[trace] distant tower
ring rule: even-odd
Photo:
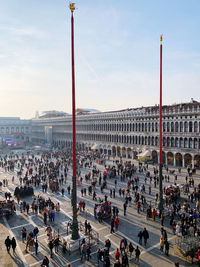
[[[35,116],[36,120],[37,119],[39,118],[39,113],[40,112],[36,111]]]

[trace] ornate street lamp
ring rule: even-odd
[[[72,207],[73,211],[72,228],[72,240],[77,240],[79,237],[78,227],[77,214],[77,194],[76,175],[76,123],[75,104],[75,73],[74,54],[74,22],[73,13],[75,9],[75,4],[70,2],[69,7],[71,11],[71,43],[72,63],[72,138],[73,136],[72,144],[73,162],[72,167],[73,165],[72,184],[73,184],[72,189]]]

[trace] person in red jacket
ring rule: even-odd
[[[115,225],[116,231],[118,231],[119,223],[119,218],[117,216],[115,219]]]
[[[156,209],[153,209],[153,213],[152,211],[153,215],[153,219],[155,222],[156,215],[157,217],[157,213]]]
[[[115,252],[115,259],[118,260],[119,260],[120,257],[120,253],[118,247],[117,250]]]

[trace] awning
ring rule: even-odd
[[[138,157],[151,157],[151,152],[148,150],[147,150],[143,152],[139,154],[138,153]]]
[[[99,149],[99,145],[98,144],[94,144],[91,148],[93,150],[98,150]]]

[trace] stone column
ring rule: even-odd
[[[192,168],[194,168],[194,156],[192,156]]]
[[[184,156],[183,154],[182,162],[183,166],[181,167],[185,167],[185,163]]]
[[[176,158],[174,154],[174,167],[176,167]]]

